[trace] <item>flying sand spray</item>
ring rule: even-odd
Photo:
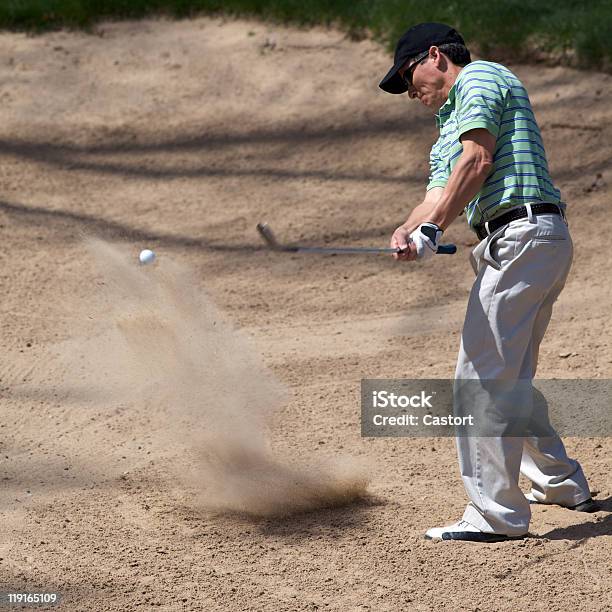
[[[111,310],[105,315],[110,334],[120,332],[122,342],[114,342],[116,370],[105,375],[117,389],[129,389],[135,409],[147,409],[163,432],[165,441],[176,453],[176,466],[168,466],[180,483],[197,494],[198,503],[209,509],[237,512],[260,516],[283,515],[347,503],[365,494],[368,478],[350,457],[326,462],[308,460],[298,463],[273,450],[271,444],[274,411],[282,404],[286,395],[284,387],[265,367],[245,336],[231,325],[198,287],[198,282],[186,268],[166,258],[157,258],[155,266],[135,266],[130,256],[111,244],[91,239],[86,242],[105,280],[99,285]],[[302,453],[293,448],[290,456],[299,458]]]

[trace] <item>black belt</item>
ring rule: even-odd
[[[526,206],[520,206],[510,210],[488,222],[479,224],[473,227],[478,237],[482,240],[501,227],[515,220],[521,219],[529,216]],[[531,210],[533,215],[550,214],[556,214],[564,216],[564,214],[561,207],[555,204],[549,203],[537,203],[531,205]]]

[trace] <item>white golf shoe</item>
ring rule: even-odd
[[[426,539],[446,541],[451,540],[455,540],[490,543],[523,539],[527,534],[516,536],[511,536],[503,534],[491,533],[483,532],[476,527],[465,521],[461,520],[456,523],[446,527],[429,529],[425,535]]]
[[[575,505],[568,506],[560,504],[550,504],[546,502],[542,502],[538,500],[534,497],[533,493],[530,492],[525,494],[526,499],[528,500],[530,504],[551,505],[557,505],[564,508],[574,511],[590,513],[596,512],[601,509],[600,505],[596,501],[591,498],[588,499]]]

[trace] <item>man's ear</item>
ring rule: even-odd
[[[430,46],[429,54],[430,53],[431,60],[434,64],[434,66],[438,68],[442,71],[444,71],[446,67],[446,59],[437,46]]]

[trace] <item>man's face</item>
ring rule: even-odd
[[[427,56],[423,59],[410,59],[400,71],[400,74],[408,84],[408,94],[411,99],[417,98],[422,104],[431,109],[435,114],[447,100],[447,91],[445,94],[445,87],[444,74],[440,69],[440,64],[443,59],[437,47],[431,47]],[[411,75],[412,84],[409,84],[410,76]]]

